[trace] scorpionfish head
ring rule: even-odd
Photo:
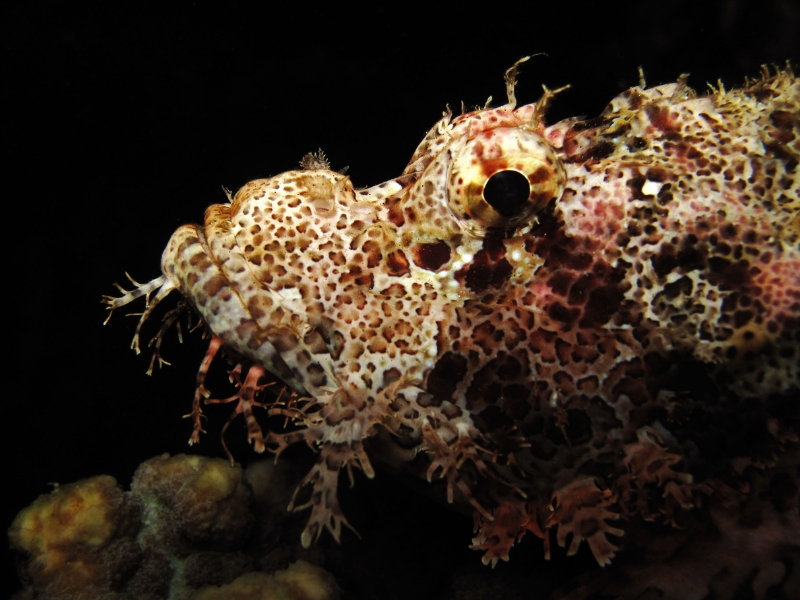
[[[451,344],[452,328],[461,328],[456,308],[490,290],[498,291],[521,282],[534,266],[518,235],[512,244],[503,244],[510,231],[527,232],[563,193],[566,177],[563,162],[532,121],[533,105],[514,110],[508,107],[465,115],[451,122],[447,114],[426,137],[403,176],[369,189],[355,190],[347,176],[328,169],[323,155],[308,155],[302,164],[308,168],[245,184],[228,205],[214,205],[207,210],[204,229],[189,225],[175,233],[163,257],[163,270],[190,299],[214,333],[222,338],[226,346],[253,360],[305,393],[318,396],[325,387],[334,387],[366,400],[402,378],[406,385],[422,386],[426,374]]]

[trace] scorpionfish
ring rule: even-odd
[[[245,184],[227,203],[208,207],[203,225],[184,225],[174,233],[162,255],[162,276],[105,300],[111,311],[144,296],[147,303],[135,335],[161,299],[176,289],[211,332],[210,345],[197,377],[191,443],[199,440],[206,374],[220,348],[233,361],[234,415],[243,415],[254,450],[280,452],[293,443],[305,442],[318,452],[318,460],[301,482],[289,508],[311,510],[301,541],[308,546],[327,528],[338,541],[346,519],[336,499],[340,470],[357,468],[373,478],[375,457],[402,465],[432,481],[448,499],[472,508],[477,529],[473,543],[493,565],[527,532],[541,538],[549,557],[551,536],[572,555],[585,541],[599,564],[608,564],[639,524],[672,529],[709,516],[707,506],[743,508],[768,496],[789,500],[770,505],[793,536],[797,533],[798,435],[800,428],[800,86],[790,69],[767,71],[735,91],[713,86],[707,95],[697,95],[684,80],[647,89],[643,82],[616,97],[599,117],[570,119],[548,126],[543,117],[556,92],[547,89],[536,103],[517,107],[514,92],[518,63],[506,73],[507,105],[445,114],[424,137],[401,176],[368,189],[355,189],[347,175],[331,170],[323,152],[306,154],[299,169]],[[264,433],[254,409],[287,419],[287,429]],[[279,395],[262,392],[269,378],[281,380],[290,392]],[[171,310],[162,331],[177,318]]]

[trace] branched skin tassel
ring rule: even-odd
[[[585,540],[600,565],[608,564],[625,544],[631,521],[681,526],[688,514],[699,520],[722,497],[730,504],[753,502],[747,478],[779,474],[797,483],[796,455],[800,386],[800,85],[789,69],[765,73],[740,89],[698,95],[684,82],[625,91],[598,118],[545,125],[544,114],[556,93],[546,89],[538,103],[517,107],[513,97],[516,64],[507,74],[509,104],[453,116],[449,112],[429,131],[399,178],[356,191],[347,176],[331,170],[322,152],[306,155],[299,170],[248,183],[225,204],[210,206],[203,223],[177,229],[162,256],[162,276],[106,301],[113,310],[146,295],[145,321],[161,298],[176,289],[214,335],[198,376],[191,442],[199,441],[206,372],[220,349],[238,359],[234,415],[245,415],[249,439],[260,453],[303,441],[319,451],[319,460],[301,483],[307,501],[292,500],[293,508],[312,510],[302,541],[307,546],[327,528],[337,540],[348,523],[335,497],[340,470],[358,468],[371,478],[370,445],[395,446],[398,460],[428,456],[422,475],[442,485],[449,500],[473,506],[477,530],[474,542],[488,564],[507,559],[511,545],[528,531],[543,539],[548,555],[551,538],[574,554]],[[289,432],[263,431],[253,413],[260,407],[297,425]],[[271,403],[257,399],[269,373],[291,389]],[[797,501],[785,516],[789,533],[797,525]]]

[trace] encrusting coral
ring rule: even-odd
[[[238,464],[232,468],[227,461],[187,455],[163,455],[144,462],[135,473],[130,492],[122,491],[113,477],[102,475],[58,487],[20,512],[9,530],[11,545],[27,558],[22,578],[27,583],[25,596],[40,599],[72,599],[155,600],[159,599],[204,600],[231,598],[246,600],[337,600],[340,592],[332,576],[322,568],[300,560],[272,574],[257,570],[259,565],[271,563],[264,558],[271,548],[255,538],[271,530],[272,511],[278,510],[264,485],[276,467],[265,462],[247,468],[256,485],[251,486]],[[282,491],[277,491],[278,504],[285,504]]]
[[[284,570],[271,575],[261,572],[253,572],[242,575],[229,584],[216,587],[205,587],[192,596],[192,600],[292,600],[296,599],[311,600],[326,600],[331,598],[332,585],[327,571],[303,561],[297,561]]]

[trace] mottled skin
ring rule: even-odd
[[[145,317],[168,292],[177,288],[214,334],[198,378],[192,441],[198,441],[205,373],[220,347],[238,360],[236,410],[247,418],[249,437],[259,452],[304,440],[319,451],[319,460],[303,482],[312,516],[302,538],[307,545],[327,527],[338,540],[344,518],[335,499],[340,468],[358,467],[371,477],[370,452],[446,483],[448,497],[473,505],[478,531],[473,546],[485,551],[485,562],[506,559],[514,541],[529,531],[542,538],[549,553],[550,532],[573,554],[585,539],[600,564],[610,563],[630,524],[651,520],[680,526],[687,518],[713,520],[699,508],[704,497],[744,506],[776,476],[789,478],[782,528],[798,540],[796,455],[800,385],[800,87],[790,70],[765,75],[742,89],[699,96],[683,83],[627,90],[597,118],[545,125],[544,112],[555,93],[547,91],[536,105],[514,106],[514,67],[508,72],[509,105],[444,117],[430,130],[401,176],[370,189],[355,190],[347,176],[329,170],[322,154],[306,156],[300,170],[248,183],[227,204],[210,206],[203,224],[178,228],[162,256],[162,277],[108,302],[113,309],[147,294]],[[252,413],[254,404],[290,418],[296,425],[290,432],[262,432]],[[296,392],[261,405],[254,399],[268,371]]]

